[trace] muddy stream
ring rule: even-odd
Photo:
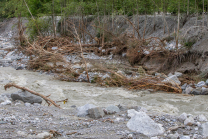
[[[23,70],[16,70],[10,67],[0,67],[0,87],[1,93],[12,93],[18,90],[15,88],[11,88],[5,91],[3,86],[9,82],[13,82],[17,84],[28,88],[44,95],[51,95],[50,98],[57,101],[62,100],[68,98],[69,101],[65,104],[61,103],[61,107],[66,109],[71,107],[73,105],[77,106],[81,106],[90,103],[99,106],[103,107],[111,105],[117,105],[121,104],[130,106],[134,106],[136,105],[144,107],[148,110],[153,110],[160,113],[166,113],[176,115],[180,114],[184,112],[189,113],[195,115],[201,114],[208,115],[208,96],[185,96],[178,94],[173,94],[161,92],[150,93],[150,94],[146,91],[132,91],[122,88],[111,88],[100,87],[95,84],[84,83],[80,82],[67,82],[56,80],[52,76],[39,73],[40,72],[34,72]],[[46,105],[45,101],[42,105]]]

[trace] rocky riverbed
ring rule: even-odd
[[[0,127],[1,138],[104,138],[115,139],[119,138],[134,139],[138,138],[149,139],[147,138],[156,139],[197,139],[208,138],[208,120],[207,122],[208,111],[207,107],[208,81],[200,81],[197,83],[183,84],[178,80],[183,74],[179,72],[171,73],[165,76],[159,72],[154,75],[150,75],[160,78],[164,78],[164,82],[168,82],[174,85],[175,83],[179,84],[183,91],[183,94],[172,94],[160,91],[156,92],[152,89],[138,90],[128,90],[124,88],[109,87],[107,88],[98,86],[94,84],[78,82],[66,82],[57,80],[52,72],[38,71],[34,72],[26,70],[29,58],[14,47],[15,46],[10,39],[14,35],[10,32],[5,35],[0,36]],[[10,88],[5,91],[3,86],[9,83],[14,83],[20,86],[28,88],[44,95],[57,102],[63,110],[52,106],[49,107],[45,101],[40,98],[29,93],[20,91],[15,88]],[[121,59],[116,59],[114,55],[104,56],[100,57],[90,53],[85,53],[85,58],[89,60],[98,60],[98,62],[104,60],[109,63],[119,64],[125,62]],[[80,62],[81,58],[77,55],[69,55],[65,58],[72,64],[72,68],[77,72],[84,67]],[[110,76],[107,73],[92,72],[89,73],[91,81],[95,76],[93,75],[98,75],[104,79]],[[86,72],[83,72],[75,81],[86,81]],[[123,71],[118,71],[118,73],[131,78],[139,76],[140,74],[128,75]],[[93,68],[92,65],[88,62],[88,68]],[[62,100],[68,99],[67,103]]]

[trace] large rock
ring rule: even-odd
[[[185,94],[190,94],[194,89],[192,87],[188,86],[187,86],[185,90]]]
[[[109,114],[114,114],[120,112],[120,110],[117,106],[111,105],[113,106],[108,106],[106,109],[106,113]]]
[[[197,116],[197,120],[200,122],[207,122],[207,118],[202,114],[201,114]]]
[[[202,91],[201,94],[204,95],[208,95],[208,88],[202,87]]]
[[[182,113],[178,118],[179,121],[183,123],[187,118],[187,114],[186,113]]]
[[[25,104],[27,102],[32,104],[35,103],[40,103],[41,105],[42,101],[42,98],[38,96],[32,94],[27,91],[23,91],[21,90],[17,92],[11,94],[11,97],[13,101],[18,100],[20,100],[24,102]]]
[[[150,137],[160,135],[162,135],[164,132],[165,131],[161,124],[158,124],[153,121],[146,113],[142,112],[138,112],[133,109],[129,110],[128,111],[128,116],[132,118],[128,121],[127,126],[129,129],[145,135]]]
[[[200,134],[205,138],[207,138],[208,136],[208,122],[207,122],[203,124],[202,124],[200,128]]]
[[[201,95],[202,93],[202,88],[198,87],[198,88],[192,90],[189,94],[197,95]]]
[[[89,117],[92,118],[96,119],[101,118],[105,115],[103,109],[104,108],[98,107],[94,108],[92,108],[88,110]]]
[[[171,83],[173,85],[177,85],[175,84],[180,85],[181,83],[177,77],[176,75],[173,75],[168,77],[161,82],[164,82]]]
[[[201,87],[206,85],[204,81],[201,81],[197,83],[196,87]]]
[[[92,108],[95,108],[96,106],[92,104],[87,104],[83,106],[77,108],[78,111],[77,116],[82,117],[89,115],[88,114],[88,110]]]
[[[184,121],[184,125],[192,126],[195,122],[194,121],[193,117],[191,116],[189,117]]]

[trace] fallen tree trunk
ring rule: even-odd
[[[7,83],[4,87],[6,91],[8,89],[6,88],[15,87],[19,89],[23,89],[22,90],[30,92],[32,94],[42,97],[48,104],[50,107],[53,103],[54,106],[60,108],[61,110],[61,107],[54,102],[54,101],[43,95],[33,91],[24,87],[21,87],[15,84],[11,83],[8,84]]]

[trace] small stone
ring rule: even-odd
[[[178,118],[179,121],[183,123],[187,118],[187,114],[186,113],[182,113]]]
[[[195,123],[193,117],[189,117],[184,121],[184,125],[186,125],[190,126],[194,124]]]
[[[99,107],[95,107],[97,108],[92,108],[88,110],[89,117],[92,118],[96,119],[101,118],[105,115],[103,111],[103,108]]]
[[[106,113],[109,114],[114,114],[120,112],[120,110],[117,106],[111,105],[112,106],[108,106],[106,109]]]

